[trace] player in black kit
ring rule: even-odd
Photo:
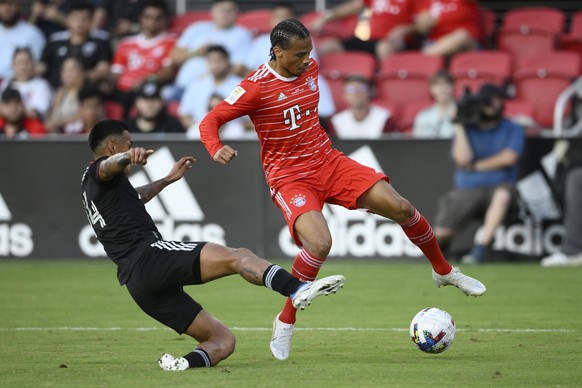
[[[166,177],[135,189],[129,181],[127,175],[132,165],[145,165],[153,150],[132,146],[131,136],[125,123],[117,120],[103,120],[94,126],[89,135],[89,142],[94,158],[85,171],[82,181],[82,197],[85,210],[97,236],[108,255],[118,267],[117,277],[121,285],[125,284],[132,297],[144,312],[180,334],[186,333],[200,343],[193,351],[178,359],[166,353],[159,360],[160,367],[165,370],[185,370],[189,368],[213,366],[231,355],[235,347],[235,336],[225,325],[205,310],[182,289],[184,285],[202,284],[229,275],[238,274],[250,283],[265,286],[285,296],[290,296],[296,308],[304,309],[316,297],[333,293],[343,286],[345,279],[341,274],[323,278],[310,283],[302,283],[287,271],[257,256],[246,248],[231,248],[208,242],[164,241],[156,226],[147,212],[144,205],[168,185],[182,178],[196,160],[190,156],[182,157],[173,167]]]

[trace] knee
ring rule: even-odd
[[[258,258],[252,251],[246,248],[231,248],[233,255],[233,260],[231,260],[235,263],[235,269],[238,274],[239,269],[245,267],[249,261],[252,261]]]
[[[311,239],[307,244],[304,244],[305,249],[311,254],[319,258],[326,258],[329,254],[332,246],[332,242],[330,237],[319,236]]]
[[[216,341],[213,347],[214,351],[211,360],[213,366],[224,360],[234,353],[236,343],[236,339],[234,335],[231,331],[227,329],[221,335]]]
[[[493,200],[501,205],[508,206],[512,200],[512,196],[511,191],[504,187],[502,187],[497,189],[494,193]]]
[[[414,214],[414,208],[411,203],[407,200],[403,198],[398,198],[395,204],[392,209],[393,214],[390,218],[399,223],[404,222],[412,218]]]

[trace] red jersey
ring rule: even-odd
[[[116,51],[110,71],[119,75],[117,86],[118,90],[126,91],[131,89],[137,81],[143,79],[169,65],[171,61],[169,55],[176,42],[176,38],[173,34],[163,33],[152,39],[146,39],[143,34],[134,35],[122,40]]]
[[[364,0],[365,5],[371,10],[370,21],[370,40],[380,40],[385,38],[393,28],[399,25],[408,24],[412,24],[412,17],[413,13],[412,0]]]
[[[483,39],[479,9],[479,5],[477,0],[420,0],[419,10],[428,10],[432,16],[437,18],[437,23],[431,31],[430,36],[430,40],[436,40],[460,28],[465,28],[475,40],[482,41]]]
[[[312,59],[308,69],[298,77],[286,78],[278,74],[267,64],[263,64],[238,85],[229,96],[204,117],[200,125],[200,134],[201,140],[212,157],[224,145],[220,142],[218,131],[223,124],[240,116],[249,115],[255,127],[261,146],[261,156],[267,182],[274,191],[286,182],[293,181],[309,175],[318,170],[325,163],[331,151],[330,140],[319,121],[318,114],[319,93],[318,80],[318,63]]]
[[[43,123],[40,119],[34,118],[30,118],[26,117],[22,122],[21,128],[20,132],[24,132],[30,135],[35,136],[44,135],[47,133]],[[0,134],[4,134],[4,128],[6,123],[4,118],[0,118]]]

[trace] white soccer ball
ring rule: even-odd
[[[451,315],[445,311],[437,308],[426,308],[417,313],[412,320],[410,327],[410,333],[412,341],[420,351],[430,353],[439,353],[443,352],[450,347],[454,340],[456,332],[456,325]]]

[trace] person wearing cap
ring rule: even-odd
[[[13,76],[12,65],[12,61],[14,50],[19,47],[27,47],[31,50],[34,60],[39,60],[46,41],[41,31],[35,26],[21,19],[18,1],[12,0],[0,0],[0,79],[7,79]]]
[[[488,248],[498,227],[504,220],[514,202],[516,194],[515,186],[518,176],[518,161],[523,152],[525,144],[525,132],[523,127],[504,117],[504,93],[500,88],[492,84],[484,84],[477,94],[479,123],[467,125],[460,122],[456,124],[451,154],[455,166],[454,181],[454,188],[448,192],[440,199],[435,221],[435,234],[441,246],[447,248],[457,233],[466,228],[470,221],[477,218],[482,222],[482,227],[469,254],[464,255],[461,262],[471,264],[481,263],[486,259]],[[458,118],[462,109],[459,101]]]
[[[21,94],[18,90],[12,88],[8,88],[1,94],[0,105],[0,137],[18,137],[25,138],[31,135],[42,135],[46,133],[43,123],[37,118],[26,117],[25,112],[25,108]]]
[[[186,133],[179,119],[167,112],[164,100],[161,98],[159,85],[154,82],[147,82],[142,85],[138,91],[135,103],[137,114],[128,121],[129,131],[133,133]]]

